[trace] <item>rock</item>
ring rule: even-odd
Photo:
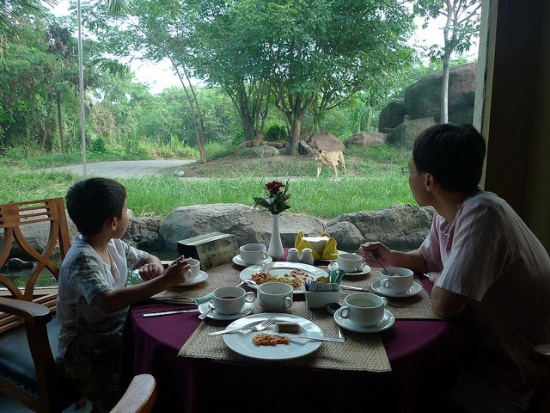
[[[356,146],[364,146],[362,147],[376,145],[386,143],[387,135],[383,133],[369,132],[361,132],[351,136],[344,140],[344,145],[347,147],[355,145]]]
[[[449,98],[448,100],[449,122],[454,123],[467,123],[471,124],[473,121],[473,111],[476,83],[477,67],[477,63],[471,63],[451,68],[449,76]],[[407,88],[405,92],[405,105],[407,114],[410,119],[432,117],[439,123],[440,112],[442,72],[436,72],[426,76]]]
[[[174,175],[178,177],[183,177],[185,174],[186,173],[182,170],[177,170],[173,172],[173,176]]]
[[[34,267],[34,263],[17,258],[10,258],[5,264],[5,268],[9,271],[18,272],[31,269]],[[4,271],[4,268],[1,269]]]
[[[163,243],[159,232],[160,226],[162,222],[162,218],[158,217],[146,217],[144,218],[134,218],[130,220],[128,228],[122,239],[132,245],[140,249],[147,251],[153,250],[158,250],[159,245]]]
[[[345,150],[345,146],[340,140],[330,133],[325,131],[320,131],[311,136],[307,143],[311,148],[334,152],[343,151]]]
[[[337,241],[339,250],[356,251],[362,243],[369,241],[380,241],[392,249],[407,250],[418,248],[429,233],[434,212],[432,208],[416,208],[410,205],[392,205],[389,209],[378,211],[361,211],[342,215],[328,222],[326,228],[327,232]]]
[[[387,142],[394,145],[400,145],[405,147],[412,148],[414,141],[419,134],[429,127],[436,124],[433,118],[421,118],[423,119],[408,120],[389,132]]]
[[[233,234],[239,246],[248,243],[262,243],[268,246],[271,234],[272,220],[269,212],[240,204],[213,204],[209,205],[197,205],[177,208],[170,213],[162,223],[160,227],[160,235],[167,250],[177,251],[176,243],[180,240],[215,231]],[[298,231],[303,231],[308,235],[320,235],[323,231],[323,221],[309,216],[284,212],[279,217],[279,228],[283,245],[287,247],[293,246]]]
[[[382,133],[386,133],[390,130],[393,129],[405,121],[407,113],[407,110],[405,106],[405,99],[398,99],[391,102],[380,112],[378,127],[378,131]]]
[[[254,158],[262,158],[278,156],[280,153],[278,149],[273,146],[265,145],[262,145],[251,148],[250,152],[250,156]]]

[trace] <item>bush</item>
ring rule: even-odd
[[[288,135],[286,127],[284,124],[276,123],[278,124],[272,124],[267,127],[264,133],[264,139],[267,141],[284,141],[288,140]]]

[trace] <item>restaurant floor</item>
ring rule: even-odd
[[[14,401],[3,394],[0,394],[0,413],[32,413],[32,411],[26,407]],[[86,406],[80,409],[75,409],[74,405],[63,411],[63,413],[87,413],[91,411],[91,406],[88,401]]]

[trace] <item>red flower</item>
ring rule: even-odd
[[[266,188],[272,196],[274,196],[278,194],[281,188],[285,187],[285,186],[282,182],[276,181],[272,181],[272,182],[265,184]]]

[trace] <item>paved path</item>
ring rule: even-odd
[[[98,176],[112,178],[120,178],[139,177],[149,175],[161,174],[165,168],[177,168],[187,164],[195,162],[194,160],[141,160],[137,161],[119,161],[107,162],[87,163],[87,177]],[[66,171],[83,175],[83,167],[81,163],[80,165],[71,165],[47,169],[50,171]]]

